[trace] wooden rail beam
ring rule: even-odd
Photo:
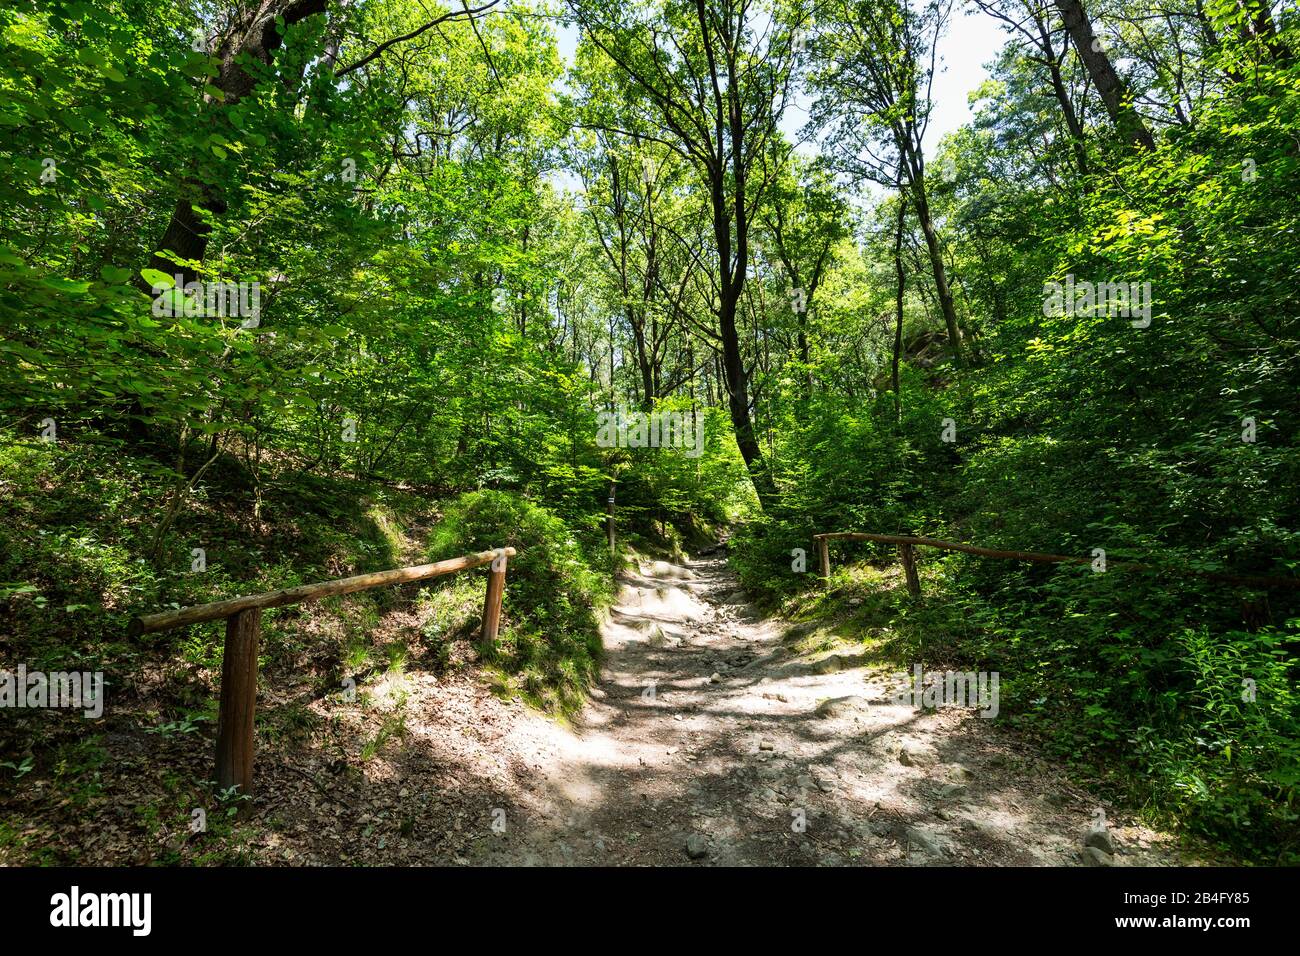
[[[186,625],[227,618],[244,610],[269,608],[338,596],[372,588],[424,580],[490,564],[503,549],[507,557],[516,555],[516,548],[506,547],[437,562],[306,585],[185,608],[136,617],[129,626],[131,636],[166,630]]]
[[[429,579],[491,564],[483,613],[482,633],[485,640],[492,641],[498,634],[508,558],[518,553],[512,546],[433,563],[350,577],[136,617],[129,628],[132,636],[225,618],[226,628],[219,707],[215,779],[222,790],[237,788],[242,795],[251,794],[254,756],[257,668],[262,610],[380,587]]]

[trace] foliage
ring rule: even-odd
[[[551,710],[573,710],[585,699],[584,689],[597,677],[601,648],[597,612],[611,600],[609,555],[593,542],[583,543],[555,514],[517,494],[484,490],[463,495],[449,506],[430,540],[430,556],[438,559],[500,547],[516,547],[519,553],[507,562],[506,590],[503,602],[503,627],[494,645],[483,649],[488,659],[508,677],[508,688]]]

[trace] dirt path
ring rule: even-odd
[[[976,865],[1082,865],[1082,839],[1100,804],[1069,784],[1057,770],[1020,752],[975,712],[953,708],[922,712],[892,702],[891,675],[866,665],[865,655],[840,652],[798,658],[781,642],[782,625],[752,612],[722,559],[702,559],[681,566],[657,562],[625,580],[605,633],[607,660],[601,687],[573,733],[529,714],[508,735],[539,773],[497,813],[494,837],[477,843],[472,862],[488,864],[667,864]],[[1118,865],[1170,865],[1178,862],[1170,838],[1108,820]]]

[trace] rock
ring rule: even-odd
[[[973,818],[966,821],[966,826],[983,837],[992,841],[1008,840],[1009,836],[1008,831],[996,823],[983,819]]]
[[[961,765],[955,765],[950,767],[947,774],[949,779],[956,782],[968,782],[973,778],[973,774],[965,767]]]
[[[797,777],[795,782],[797,786],[803,789],[808,789],[815,786],[814,778],[810,775],[804,774]]]
[[[853,666],[852,659],[847,655],[831,654],[811,664],[809,669],[812,673],[822,675],[835,673],[843,669],[847,669]]]
[[[1109,867],[1114,865],[1114,861],[1112,856],[1094,846],[1087,846],[1081,852],[1081,857],[1085,865],[1095,867]]]
[[[1114,839],[1107,829],[1099,827],[1090,827],[1085,834],[1083,844],[1085,848],[1094,848],[1108,855],[1112,855],[1116,852]]]
[[[826,700],[820,703],[815,710],[814,715],[819,718],[836,718],[849,716],[869,706],[865,698],[858,696],[845,696]]]
[[[910,847],[922,850],[925,854],[936,856],[943,855],[944,851],[936,834],[922,827],[916,826],[909,826],[906,831],[906,839]]]
[[[940,787],[938,791],[938,796],[942,799],[947,799],[960,794],[967,789],[962,784],[950,783]]]
[[[655,561],[650,567],[650,576],[681,580],[693,580],[698,577],[692,570],[663,561]]]
[[[905,744],[900,751],[899,756],[899,762],[906,766],[919,766],[930,762],[934,759],[929,752],[922,748],[912,744]]]
[[[694,833],[688,836],[685,846],[685,850],[689,858],[694,859],[700,859],[705,857],[708,852],[708,845],[705,837],[697,833]]]
[[[709,682],[712,684],[718,684],[721,680],[720,673],[715,672],[710,675]]]
[[[775,751],[775,745],[773,741],[766,739],[762,739],[759,743],[759,747],[760,751]]]

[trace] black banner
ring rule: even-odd
[[[1259,869],[967,869],[945,868],[851,869],[723,869],[686,868],[625,870],[573,869],[545,874],[534,869],[0,869],[0,911],[8,940],[94,936],[126,943],[208,941],[218,945],[258,944],[269,937],[323,943],[374,941],[374,933],[428,932],[431,919],[442,932],[510,926],[517,929],[534,920],[572,920],[585,931],[608,923],[614,931],[640,933],[686,921],[712,925],[727,939],[765,935],[776,921],[812,938],[860,931],[864,919],[936,933],[950,944],[979,939],[989,930],[1069,929],[1071,941],[1129,936],[1185,942],[1196,936],[1228,942],[1259,929],[1278,931],[1286,924],[1281,911],[1292,881],[1292,871]]]

